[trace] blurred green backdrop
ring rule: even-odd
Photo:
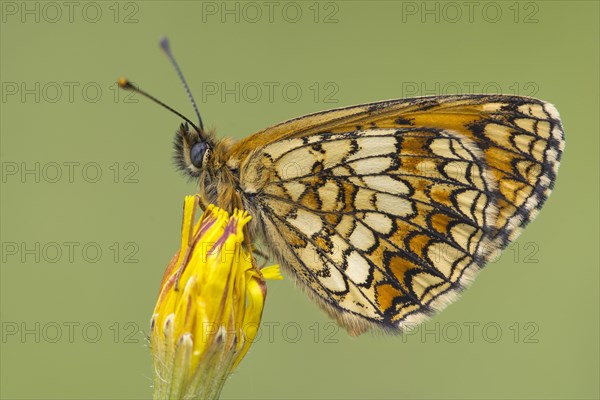
[[[192,109],[172,67],[158,49],[159,37],[168,35],[208,125],[216,126],[221,136],[242,137],[281,120],[329,108],[398,97],[442,93],[502,92],[532,95],[555,103],[563,118],[568,143],[554,193],[539,216],[512,247],[486,269],[462,299],[415,332],[401,338],[369,334],[353,339],[337,328],[289,280],[270,284],[261,336],[225,388],[223,398],[388,398],[599,398],[599,267],[598,250],[599,26],[597,1],[517,1],[451,2],[376,1],[204,2],[180,1],[72,2],[2,1],[1,32],[1,155],[2,161],[1,228],[1,398],[143,399],[151,397],[151,361],[145,337],[163,270],[178,247],[182,198],[196,189],[177,174],[171,164],[171,140],[180,120],[149,102],[116,90],[115,79],[122,74],[193,119]]]

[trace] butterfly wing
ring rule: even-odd
[[[555,108],[539,100],[512,96],[441,96],[437,97],[382,102],[329,111],[289,121],[260,132],[234,146],[230,166],[240,170],[240,185],[246,204],[260,220],[263,232],[280,260],[329,313],[351,332],[359,333],[373,325],[390,329],[397,329],[418,321],[452,301],[458,291],[469,283],[492,251],[505,247],[535,215],[549,194],[554,182],[564,142],[561,124]]]

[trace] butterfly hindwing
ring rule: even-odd
[[[564,144],[561,125],[554,107],[538,100],[511,96],[443,96],[376,103],[325,112],[295,119],[260,132],[234,146],[233,154],[246,156],[233,161],[240,170],[240,185],[246,204],[260,220],[263,233],[281,262],[321,305],[352,333],[359,333],[372,326],[396,330],[421,319],[451,302],[458,291],[471,281],[490,253],[501,248],[514,239],[543,203],[552,188]]]

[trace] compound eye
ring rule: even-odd
[[[208,147],[205,142],[196,142],[190,150],[190,158],[193,165],[198,168],[201,168],[204,157]]]

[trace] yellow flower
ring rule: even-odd
[[[258,270],[254,265],[251,252],[244,240],[243,228],[252,218],[244,211],[236,210],[231,217],[223,210],[212,205],[208,207],[198,222],[194,224],[195,215],[198,205],[197,196],[186,196],[184,204],[181,248],[171,261],[165,273],[151,323],[151,333],[150,338],[155,370],[154,399],[195,399],[218,398],[225,381],[244,356],[255,338],[262,314],[266,292],[265,279],[282,279],[277,265]]]

